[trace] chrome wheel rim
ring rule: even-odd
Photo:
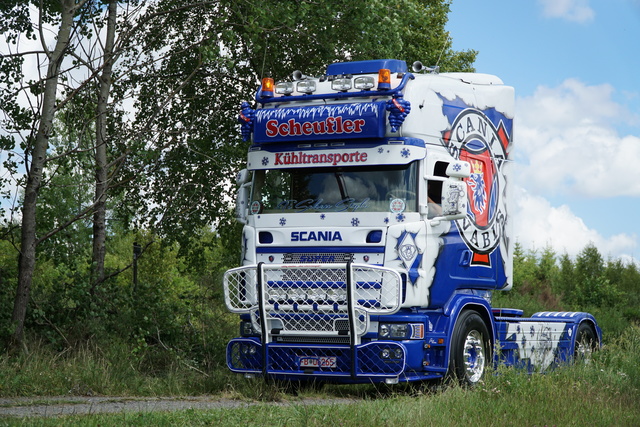
[[[485,368],[486,358],[483,337],[481,333],[475,330],[473,330],[468,333],[464,343],[464,354],[463,356],[467,378],[470,383],[475,383],[479,381],[483,374]]]

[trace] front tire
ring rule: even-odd
[[[482,317],[475,311],[468,310],[461,313],[456,323],[452,337],[449,364],[449,377],[454,379],[463,385],[473,386],[481,380],[487,371],[488,367],[492,360],[492,348],[488,329]]]

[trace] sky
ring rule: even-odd
[[[594,244],[604,257],[638,261],[640,257],[640,82],[640,0],[452,0],[447,28],[455,50],[478,50],[475,66],[477,72],[497,75],[516,90],[516,116],[514,120],[514,137],[512,189],[515,239],[526,249],[541,251],[550,246],[558,254],[567,253],[574,258],[588,244]]]

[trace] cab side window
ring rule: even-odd
[[[442,214],[442,210],[441,206],[442,202],[442,191],[443,183],[447,178],[446,171],[448,166],[448,162],[439,161],[435,163],[433,174],[429,179],[427,192],[428,200],[428,218],[430,219]]]

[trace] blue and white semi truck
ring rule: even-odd
[[[238,174],[237,218],[242,224],[242,266],[227,271],[223,280],[227,309],[240,315],[240,336],[229,341],[226,360],[232,372],[288,380],[310,380],[348,383],[381,382],[392,383],[452,377],[470,385],[479,381],[491,365],[506,364],[542,371],[600,346],[601,331],[592,315],[578,312],[541,312],[524,319],[522,310],[492,308],[492,292],[511,289],[513,277],[512,256],[514,243],[509,198],[515,91],[495,76],[475,73],[436,73],[415,62],[411,73],[403,60],[374,60],[330,64],[322,77],[311,78],[296,70],[291,81],[264,80],[255,97],[255,109],[244,102],[239,119],[243,136],[251,141],[246,168]]]

